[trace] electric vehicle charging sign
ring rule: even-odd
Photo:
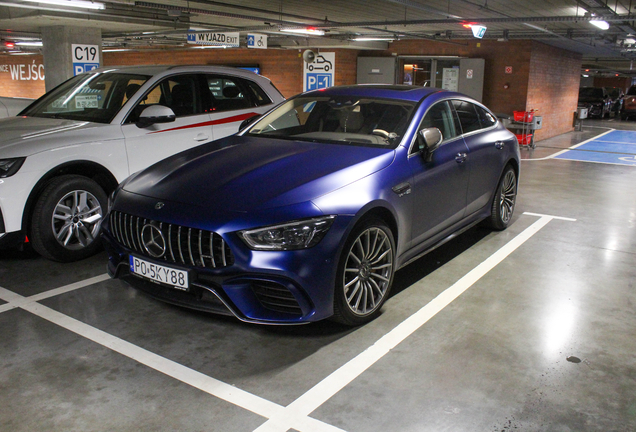
[[[325,52],[323,53],[317,53],[313,61],[311,62],[303,62],[303,91],[313,90],[330,87],[334,85],[335,65],[335,52]]]

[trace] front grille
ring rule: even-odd
[[[251,285],[252,290],[259,301],[265,308],[276,311],[281,312],[299,315],[302,315],[302,310],[293,294],[284,286],[274,282],[268,281],[253,281]]]
[[[162,259],[168,262],[204,268],[220,268],[230,266],[234,263],[234,258],[230,248],[220,235],[209,231],[156,221],[131,215],[114,210],[110,215],[110,227],[113,235],[120,244],[129,249],[146,256],[157,259]],[[148,253],[142,242],[142,229],[147,225],[153,225],[161,231],[165,244],[165,252],[161,257],[152,256]]]

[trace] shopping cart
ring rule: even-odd
[[[535,147],[533,131],[534,130],[533,125],[534,114],[537,110],[533,109],[529,111],[513,111],[514,122],[521,128],[516,129],[522,133],[515,133],[520,146],[534,149]]]

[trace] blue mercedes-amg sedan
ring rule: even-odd
[[[461,94],[438,89],[407,86],[368,85],[334,87],[298,95],[248,124],[237,134],[177,154],[127,178],[110,197],[109,212],[103,223],[103,236],[109,256],[108,273],[159,299],[191,308],[236,316],[244,322],[295,324],[330,318],[349,325],[360,325],[375,318],[390,294],[394,272],[462,231],[484,220],[497,231],[507,228],[513,216],[519,175],[519,148],[515,137],[480,103]]]

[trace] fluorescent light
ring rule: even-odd
[[[314,28],[302,28],[300,29],[280,29],[280,31],[292,33],[302,34],[306,35],[323,36],[325,32],[323,30],[319,30]]]
[[[629,38],[629,37],[624,40],[625,45],[626,44],[636,44],[636,39],[632,38]]]
[[[116,52],[127,51],[131,51],[131,49],[123,48],[109,49],[105,48],[107,49],[102,49],[102,52]]]
[[[352,39],[354,41],[391,41],[391,42],[395,40],[395,38],[383,37],[357,37]]]
[[[19,46],[32,47],[42,47],[43,45],[42,41],[34,41],[26,42],[28,41],[23,41],[21,42],[15,42],[15,45]]]
[[[90,1],[84,0],[22,0],[24,1],[33,2],[43,4],[48,4],[62,6],[74,7],[90,9],[96,9],[101,10],[105,9],[104,3]]]
[[[610,26],[606,21],[600,20],[590,20],[589,23],[601,29],[602,30],[608,30]]]

